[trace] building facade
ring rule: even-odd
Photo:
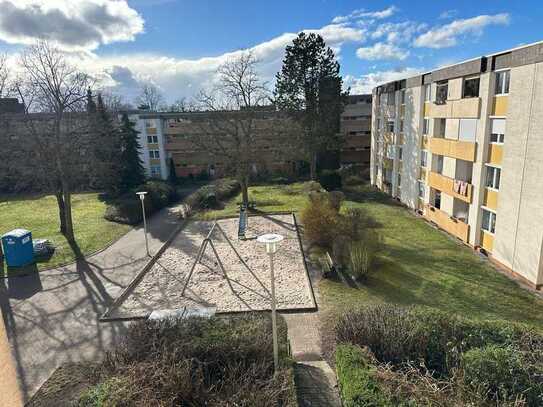
[[[380,86],[373,90],[372,127],[371,182],[463,242],[486,253],[493,259],[535,287],[540,288],[543,284],[543,151],[543,42],[485,56]]]
[[[340,119],[340,130],[344,138],[344,142],[340,154],[340,165],[352,165],[358,168],[361,173],[366,173],[370,167],[371,129],[372,95],[349,95],[348,100]]]

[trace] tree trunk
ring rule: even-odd
[[[310,179],[314,181],[318,180],[317,179],[317,152],[313,152],[311,153],[310,166]]]
[[[71,199],[71,193],[69,189],[66,185],[63,185],[63,192],[65,211],[65,221],[66,227],[65,236],[67,240],[71,242],[75,241],[74,233],[73,228],[72,214]]]
[[[242,195],[242,203],[245,207],[246,209],[248,206],[249,199],[248,194],[248,182],[247,177],[242,177],[240,183]]]
[[[55,194],[57,201],[58,208],[59,212],[60,230],[60,233],[65,234],[66,232],[65,210],[65,205],[63,196],[62,189],[58,189]]]

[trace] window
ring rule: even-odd
[[[442,155],[438,155],[436,159],[436,173],[441,174],[443,173],[443,170],[444,158]]]
[[[504,71],[496,72],[496,80],[495,93],[496,95],[507,94],[509,93],[510,73],[509,69],[508,71]]]
[[[426,192],[426,187],[424,181],[420,181],[419,179],[418,184],[418,196],[421,198],[425,198]]]
[[[428,102],[431,101],[431,84],[427,84],[424,86],[425,98],[424,100]]]
[[[442,118],[438,118],[440,119],[436,119],[437,126],[435,127],[438,127],[434,129],[434,136],[436,137],[443,138],[445,137],[446,129],[446,120],[448,119]]]
[[[394,131],[394,122],[393,120],[389,120],[387,123],[387,131],[393,133]]]
[[[485,209],[482,209],[482,229],[487,232],[491,233],[495,233],[496,215],[495,213]]]
[[[448,81],[444,81],[442,82],[438,82],[436,85],[436,98],[435,103],[438,104],[445,104],[447,100],[448,96]]]
[[[397,174],[397,186],[400,187],[401,187],[401,174]]]
[[[425,118],[424,120],[423,118],[423,135],[428,135],[429,133],[430,119]]]
[[[400,93],[400,102],[402,105],[405,104],[405,100],[406,92],[407,91],[403,90]]]
[[[488,166],[487,164],[486,169],[486,187],[492,188],[497,190],[499,189],[501,173],[501,169],[496,167]]]
[[[403,132],[404,130],[404,119],[402,119],[404,118],[400,119],[400,132]]]
[[[395,154],[394,153],[394,146],[392,145],[387,145],[387,158],[390,159],[394,159]]]
[[[401,160],[403,159],[403,149],[400,145],[398,148],[398,159]]]
[[[377,130],[380,130],[381,128],[381,122],[380,118],[377,118],[376,124],[377,128]]]
[[[158,136],[154,135],[156,136],[147,136],[147,142],[150,143],[158,143]]]
[[[477,119],[459,119],[459,132],[458,136],[459,140],[464,141],[475,142],[476,138],[477,123]]]
[[[387,103],[390,107],[391,106],[395,105],[395,94],[392,92],[387,94]]]
[[[152,177],[160,177],[161,175],[161,167],[159,166],[151,166],[150,168],[150,172]]]
[[[156,159],[160,158],[159,150],[149,150],[149,157],[152,159]]]
[[[491,133],[490,142],[496,144],[503,144],[504,142],[505,126],[505,119],[492,119],[491,126]]]
[[[435,191],[434,194],[434,202],[433,206],[438,209],[442,208],[441,207],[441,192],[439,191]]]
[[[427,151],[425,150],[421,150],[420,165],[425,168],[427,167]]]
[[[464,79],[463,86],[463,91],[462,96],[463,98],[467,98],[478,97],[479,95],[479,90],[480,78],[478,77],[476,78]]]

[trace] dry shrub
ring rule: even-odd
[[[301,212],[301,220],[304,226],[304,235],[308,240],[311,243],[326,249],[331,249],[335,238],[337,236],[340,217],[338,212],[331,203],[329,197],[328,193],[314,192],[309,195],[309,202]]]

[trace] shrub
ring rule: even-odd
[[[236,180],[230,179],[219,179],[207,185],[203,186],[188,196],[183,202],[189,207],[191,212],[198,209],[216,209],[220,208],[220,201],[227,199],[239,193],[240,189],[240,185]]]
[[[342,185],[342,181],[341,176],[338,171],[332,170],[323,170],[319,176],[319,181],[323,188],[324,188],[328,191],[336,190],[341,189]]]
[[[343,192],[339,191],[333,191],[329,192],[328,197],[331,206],[338,212],[340,212],[341,208],[342,205],[345,199],[345,195]]]
[[[343,184],[350,186],[359,185],[364,183],[365,182],[360,176],[356,175],[347,175],[343,181]]]
[[[371,265],[374,259],[375,255],[367,241],[355,241],[350,244],[349,261],[349,269],[351,273],[355,278],[360,279],[364,278],[369,273]]]
[[[539,406],[543,404],[543,365],[533,365],[525,355],[525,353],[510,345],[505,346],[493,344],[480,348],[475,348],[465,352],[462,356],[463,378],[464,382],[479,392],[494,400],[515,400],[520,394],[529,406]]]
[[[132,225],[140,223],[142,220],[142,209],[140,200],[136,196],[136,199],[132,198],[123,198],[116,200],[111,204],[106,207],[104,218],[108,221]],[[146,208],[146,213],[151,213],[152,209],[152,204],[150,203]]]
[[[337,347],[335,354],[336,369],[344,407],[361,407],[365,406],[378,407],[390,407],[402,405],[396,401],[394,402],[381,388],[375,374],[376,370],[371,363],[371,356],[363,349],[357,346],[349,345],[341,345]]]
[[[310,242],[323,248],[331,249],[337,233],[337,227],[339,223],[339,213],[331,204],[327,193],[315,192],[309,195],[309,201],[301,212],[301,219],[304,226],[304,235]]]

